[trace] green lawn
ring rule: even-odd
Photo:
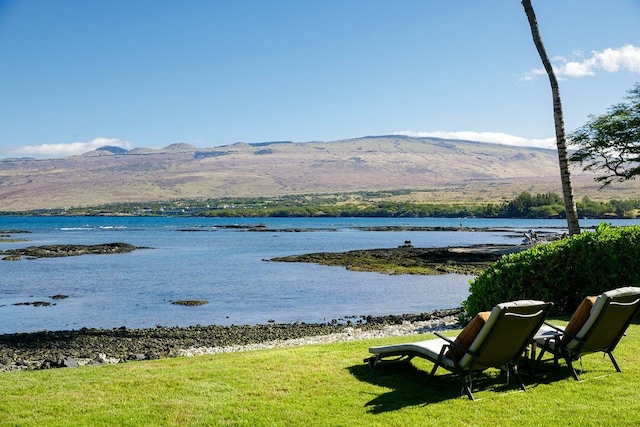
[[[363,362],[368,346],[424,339],[432,335],[392,338],[194,357],[127,363],[116,365],[5,373],[0,374],[0,426],[217,426],[437,426],[518,426],[522,425],[561,426],[640,425],[640,326],[633,323],[615,352],[623,373],[616,373],[608,359],[599,354],[583,357],[582,381],[576,383],[564,366],[557,380],[543,379],[536,383],[527,382],[528,390],[521,393],[514,379],[508,385],[498,371],[489,371],[475,382],[475,402],[460,395],[460,382],[442,370],[432,383],[424,385],[432,364],[423,360],[371,370]]]

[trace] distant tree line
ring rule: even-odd
[[[459,218],[468,217],[497,218],[565,218],[565,212],[562,197],[555,193],[531,194],[525,191],[509,202],[476,205],[450,204],[438,204],[374,200],[408,193],[401,191],[396,192],[369,192],[329,195],[294,195],[271,198],[263,197],[213,199],[204,201],[200,200],[184,200],[168,202],[122,203],[90,207],[22,212],[23,215],[122,215],[145,216],[184,216],[223,217],[385,217],[410,218],[433,217]],[[634,218],[640,215],[640,199],[630,200],[611,200],[607,202],[598,202],[586,197],[576,204],[580,217],[599,218]],[[15,215],[15,212],[5,212],[0,214]]]
[[[408,217],[412,218],[423,217],[442,217],[453,218],[468,217],[501,218],[565,218],[565,211],[562,198],[558,194],[548,193],[532,195],[527,192],[523,192],[513,200],[499,204],[469,205],[443,204],[432,204],[386,201],[367,203],[327,204],[291,204],[285,203],[255,208],[240,206],[224,209],[213,209],[203,213],[202,216],[221,217]],[[580,217],[603,218],[635,218],[640,212],[640,200],[612,200],[608,202],[597,202],[586,197],[576,204]]]
[[[533,195],[527,192],[523,192],[513,200],[504,204],[500,210],[499,216],[513,218],[540,218],[565,217],[564,207],[562,198],[558,195],[554,193],[548,193]],[[640,200],[617,200],[613,199],[608,202],[596,202],[585,196],[581,202],[576,203],[579,216],[583,217],[600,218],[612,217],[629,218],[635,218],[638,214],[638,209],[640,209]]]

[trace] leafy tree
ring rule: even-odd
[[[612,211],[619,217],[635,217],[637,211],[640,207],[640,200],[628,200],[622,201],[613,199],[610,203],[613,207]]]
[[[597,116],[591,115],[589,122],[569,136],[573,144],[578,146],[578,150],[571,156],[571,161],[578,162],[583,166],[583,170],[600,170],[604,174],[594,179],[605,187],[615,181],[621,182],[633,179],[640,174],[640,84],[636,83],[625,98],[629,102],[623,102],[610,108],[608,114]]]
[[[507,203],[504,210],[504,216],[508,217],[519,218],[525,217],[528,211],[533,205],[533,198],[531,194],[527,192],[523,192],[513,200]]]
[[[577,207],[579,212],[581,216],[592,217],[602,217],[609,213],[616,211],[611,203],[605,204],[593,201],[588,196],[584,196],[582,201],[577,203]]]
[[[533,40],[549,78],[552,92],[555,129],[563,194],[563,198],[565,207],[569,233],[571,235],[579,234],[580,230],[576,206],[574,199],[569,166],[569,159],[566,141],[563,113],[559,89],[559,85],[541,38],[536,17],[530,0],[521,0],[529,22]]]
[[[565,212],[561,197],[554,193],[547,193],[532,195],[528,192],[523,192],[511,201],[504,204],[500,216],[512,218],[542,218],[564,216]]]
[[[545,218],[560,217],[565,215],[564,208],[561,204],[554,204],[550,205],[535,206],[530,208],[528,217],[533,218]]]

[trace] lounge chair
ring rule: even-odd
[[[608,355],[617,372],[621,371],[612,353],[625,332],[629,325],[637,315],[640,308],[640,287],[624,287],[605,292],[597,297],[586,297],[576,310],[565,328],[545,323],[536,336],[536,343],[540,351],[538,361],[542,360],[545,351],[554,355],[554,366],[559,357],[564,359],[571,370],[574,379],[579,380],[579,376],[572,363],[587,354],[603,352]]]
[[[420,357],[435,363],[428,379],[432,380],[439,366],[459,376],[463,384],[463,390],[472,401],[472,374],[493,367],[505,369],[516,377],[522,390],[526,390],[518,373],[516,362],[532,339],[535,332],[540,328],[548,313],[551,304],[540,301],[522,300],[499,304],[490,312],[478,313],[454,340],[443,336],[436,332],[438,338],[417,342],[402,344],[372,347],[368,351],[375,355],[364,360],[373,368],[383,361],[408,361],[415,357]]]

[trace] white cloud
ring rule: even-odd
[[[581,62],[577,62],[573,61],[565,63],[562,67],[556,70],[559,77],[576,77],[591,76],[595,75],[594,69],[597,68],[597,62],[594,57],[589,59]]]
[[[444,131],[424,132],[400,131],[393,134],[417,137],[431,137],[447,139],[465,140],[508,145],[526,147],[534,147],[552,149],[556,147],[556,142],[555,138],[537,139],[529,139],[498,132],[484,132],[464,131],[452,132]]]
[[[533,69],[526,73],[522,73],[521,80],[525,81],[529,81],[534,79],[542,75],[546,75],[546,72],[543,67],[539,69]]]
[[[617,50],[613,49],[606,49],[602,52],[596,52],[595,56],[605,71],[615,72],[622,68],[635,73],[640,73],[640,48],[631,45],[627,45]]]
[[[113,138],[96,138],[87,142],[78,142],[55,144],[47,144],[26,146],[10,150],[10,154],[31,157],[43,157],[50,158],[65,157],[82,154],[104,146],[114,146],[129,149],[131,144],[128,142]]]
[[[616,49],[608,48],[602,51],[592,51],[590,57],[582,60],[572,60],[562,57],[557,57],[553,59],[553,66],[555,74],[559,79],[574,78],[588,76],[594,76],[598,71],[611,72],[627,71],[640,74],[640,48],[630,44]],[[532,69],[521,76],[522,80],[528,81],[546,73],[544,69]],[[580,58],[583,55],[579,52],[574,52],[573,56]]]

